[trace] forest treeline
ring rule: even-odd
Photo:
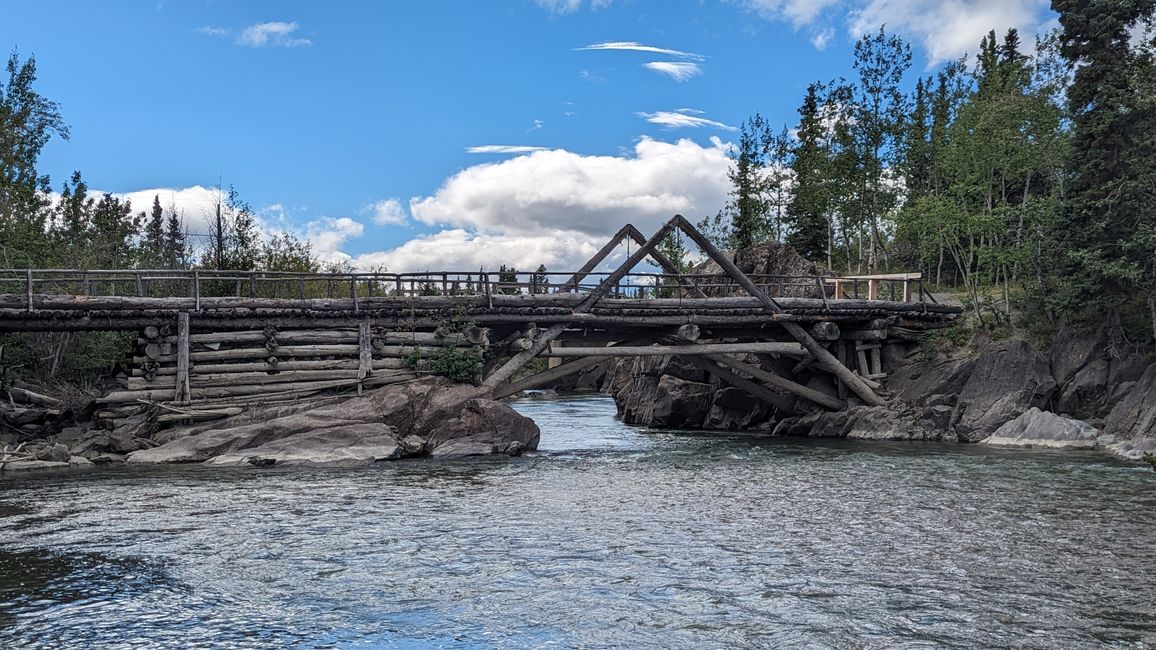
[[[786,242],[808,258],[842,274],[920,270],[932,284],[964,290],[973,314],[985,325],[1006,324],[1014,312],[1037,321],[1108,318],[1120,334],[1149,340],[1156,335],[1156,71],[1152,22],[1156,0],[1052,1],[1061,27],[1026,45],[1015,30],[983,37],[977,55],[950,62],[933,75],[911,79],[911,49],[903,39],[882,29],[857,41],[849,77],[810,84],[798,110],[798,122],[777,127],[757,113],[743,123],[732,157],[732,196],[725,209],[699,224],[719,244],[734,249],[770,240]]]

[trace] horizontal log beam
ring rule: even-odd
[[[192,388],[190,397],[193,401],[223,397],[248,396],[260,396],[267,393],[286,393],[291,392],[302,393],[357,386],[359,382],[355,377],[348,380],[343,379],[324,381],[298,382],[274,385],[253,385],[229,387],[212,387]],[[161,388],[135,391],[115,391],[96,399],[97,404],[110,404],[143,401],[156,402],[171,402],[173,392],[171,388]],[[417,375],[400,373],[386,376],[372,376],[365,379],[363,383],[367,386],[380,386],[412,380]]]
[[[801,344],[794,342],[763,342],[757,343],[704,344],[692,345],[613,346],[609,347],[560,347],[544,352],[539,356],[548,357],[583,357],[592,356],[603,357],[704,355],[734,353],[775,353],[798,356],[806,355],[806,351]]]

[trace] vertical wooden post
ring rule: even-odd
[[[177,356],[176,383],[174,399],[177,403],[184,404],[190,400],[189,370],[190,324],[190,316],[188,312],[179,312],[177,316]]]
[[[400,276],[395,276],[395,283],[396,287],[395,291],[395,295],[399,297],[403,295],[402,290],[402,281]]]
[[[250,297],[255,298],[257,294],[256,289],[256,273],[250,272]]]
[[[26,273],[27,310],[30,312],[34,311],[33,298],[33,276],[31,268],[29,268]]]
[[[878,298],[879,280],[875,279],[870,279],[872,280],[868,280],[868,300],[877,300]]]
[[[134,274],[136,287],[137,297],[144,297],[144,287],[142,278],[141,273],[137,272]]]
[[[353,301],[354,311],[357,312],[359,311],[359,306],[355,276],[351,274],[350,277],[350,291],[351,297]]]
[[[200,295],[199,274],[199,270],[193,270],[193,282],[194,304],[195,311],[200,311]]]
[[[359,323],[359,344],[358,393],[360,396],[363,392],[363,387],[362,383],[372,371],[372,342],[370,322],[367,320]]]

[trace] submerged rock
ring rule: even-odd
[[[165,432],[166,443],[150,449],[143,449],[127,455],[128,463],[175,463],[206,462],[229,465],[361,465],[422,453],[444,457],[481,454],[515,454],[536,449],[539,437],[538,425],[505,405],[483,397],[486,392],[478,387],[458,385],[442,378],[429,378],[385,387],[360,396],[260,409],[207,425],[174,428]]]
[[[1094,448],[1101,433],[1095,427],[1083,421],[1068,418],[1033,407],[1016,418],[1004,424],[989,437],[980,443],[995,446],[1037,447],[1088,449]]]

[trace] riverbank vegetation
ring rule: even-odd
[[[776,126],[757,113],[745,121],[732,156],[732,197],[725,209],[701,222],[718,244],[734,250],[769,240],[785,242],[810,259],[844,274],[920,270],[931,284],[961,294],[976,323],[987,328],[1007,327],[1016,313],[1037,325],[1070,320],[1108,320],[1120,337],[1151,341],[1156,335],[1156,52],[1152,23],[1156,2],[1149,0],[1093,3],[1053,0],[1061,27],[1026,44],[1017,32],[990,33],[978,43],[977,55],[950,62],[933,75],[912,78],[910,45],[883,28],[858,40],[847,78],[813,82],[800,102],[798,122]]]

